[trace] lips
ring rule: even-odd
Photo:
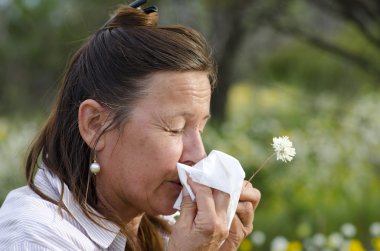
[[[182,190],[182,186],[183,187],[180,181],[178,180],[173,180],[175,181],[170,181],[171,184],[177,188],[175,189]]]
[[[174,181],[172,182],[182,187],[182,185],[180,181],[179,180],[178,181]]]

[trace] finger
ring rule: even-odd
[[[250,229],[252,228],[254,216],[254,208],[251,202],[239,202],[237,207],[236,214],[238,217],[243,226]]]
[[[196,204],[191,198],[188,191],[187,191],[186,187],[183,187],[182,191],[182,195],[181,210],[180,216],[178,220],[178,222],[184,222],[185,224],[189,224],[190,227],[194,221],[195,215],[196,217],[197,208]]]
[[[222,192],[192,181],[191,179],[188,179],[188,183],[193,191],[196,197],[197,210],[197,214],[194,220],[195,224],[195,228],[209,238],[210,238],[210,245],[216,247],[212,250],[217,250],[216,248],[219,247],[221,242],[225,240],[228,236],[228,229],[226,211],[227,213],[228,202],[229,196]],[[224,210],[225,212],[217,214],[214,196],[215,195],[218,200],[223,202],[217,202],[223,204]],[[227,200],[227,206],[225,206],[226,202]]]
[[[213,195],[215,206],[215,208],[216,214],[227,222],[227,212],[229,204],[230,199],[230,195],[229,194],[216,189],[213,189]]]
[[[236,214],[235,214],[229,231],[229,235],[228,239],[233,243],[234,243],[238,246],[241,241],[245,238],[252,232],[253,228],[253,217],[254,219],[253,209],[251,203],[247,202],[240,202],[237,209]]]
[[[229,239],[231,239],[231,241],[236,243],[240,243],[240,241],[246,237],[245,234],[244,228],[241,221],[237,215],[238,214],[235,214],[229,231]]]
[[[188,183],[194,193],[196,197],[196,203],[198,210],[198,215],[205,213],[211,214],[214,215],[216,214],[214,201],[213,197],[213,193],[211,188],[201,184],[192,181],[190,177],[188,177]]]
[[[248,201],[252,203],[253,207],[255,210],[259,203],[261,198],[261,194],[259,190],[253,187],[251,183],[247,181],[244,181],[244,182],[240,196],[239,201]]]
[[[231,244],[232,242],[232,246],[239,246],[242,240],[248,236],[252,231],[253,230],[253,226],[252,222],[249,226],[244,226],[237,214],[235,214],[230,228],[229,233],[228,239]]]

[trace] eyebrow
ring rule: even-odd
[[[182,113],[174,114],[174,116],[192,117],[194,117],[194,114],[187,112],[180,112]],[[211,118],[211,114],[208,114],[201,119],[203,120],[207,120]]]

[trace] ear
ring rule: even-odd
[[[81,136],[90,148],[94,148],[97,151],[101,150],[105,145],[105,141],[103,136],[99,138],[97,142],[96,141],[102,131],[106,126],[107,119],[109,115],[108,111],[96,101],[91,99],[87,99],[81,103],[78,113],[78,125]]]

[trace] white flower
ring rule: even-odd
[[[273,146],[275,153],[271,154],[261,165],[252,175],[248,180],[250,182],[254,177],[265,165],[276,153],[277,155],[277,160],[281,160],[285,162],[290,161],[291,161],[296,154],[295,149],[292,144],[287,135],[282,137],[274,137],[272,146]]]
[[[252,242],[253,243],[259,246],[261,246],[265,243],[266,239],[265,233],[261,231],[255,230],[257,231],[255,231],[251,234],[250,238]]]
[[[357,231],[355,226],[353,224],[349,223],[346,223],[341,226],[341,231],[345,237],[351,238],[355,236]]]
[[[288,245],[288,241],[285,237],[281,236],[278,236],[274,238],[271,243],[271,247],[270,250],[273,251],[284,251],[286,250]]]
[[[293,146],[292,142],[290,141],[288,136],[284,136],[282,137],[274,137],[273,139],[273,143],[272,145],[277,156],[277,160],[281,160],[285,162],[290,161],[291,161],[296,154],[295,148]]]
[[[312,242],[313,242],[315,246],[319,247],[323,247],[324,246],[326,241],[326,237],[322,234],[320,233],[316,233],[312,238]]]
[[[344,237],[339,233],[335,232],[331,234],[330,234],[328,238],[328,241],[330,245],[334,248],[337,248],[342,247],[342,246],[344,242]]]
[[[375,222],[371,224],[370,229],[370,231],[369,229],[371,235],[375,237],[380,236],[380,222]]]

